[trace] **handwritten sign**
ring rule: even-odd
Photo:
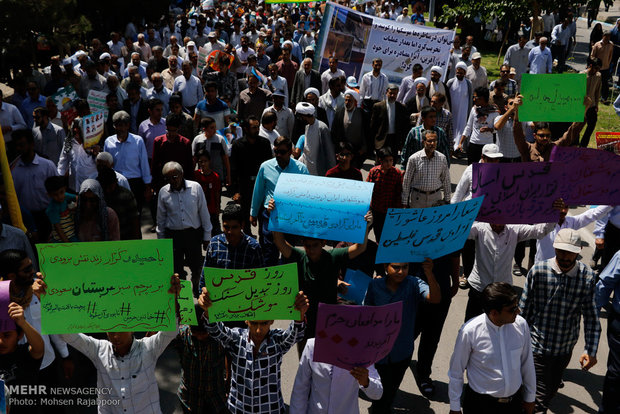
[[[96,112],[82,117],[82,124],[81,126],[82,130],[83,142],[84,148],[88,148],[93,146],[99,143],[104,131],[105,121],[104,112]]]
[[[376,263],[405,262],[423,262],[426,257],[434,259],[456,251],[462,248],[469,234],[472,225],[477,216],[483,201],[484,197],[478,197],[464,202],[436,207],[417,209],[389,209],[387,214],[384,228],[377,252]]]
[[[423,68],[423,75],[430,77],[430,68],[436,65],[442,67],[446,75],[450,57],[450,51],[455,32],[432,27],[398,22],[373,16],[334,3],[328,2],[324,13],[314,60],[314,68],[322,71],[328,67],[329,57],[336,56],[339,60],[339,66],[347,76],[355,76],[359,81],[363,74],[372,71],[372,60],[380,57],[383,61],[382,72],[388,76],[390,82],[398,83],[405,77],[411,75],[413,65],[419,63]]]
[[[218,321],[255,320],[299,320],[300,312],[294,309],[294,302],[298,291],[298,272],[296,263],[256,269],[232,269],[204,268],[205,283],[210,295],[213,305],[209,310],[209,321],[214,322]]]
[[[597,149],[613,152],[620,155],[620,132],[596,132],[596,141]]]
[[[472,197],[485,197],[476,220],[497,224],[520,224],[554,222],[559,219],[559,212],[552,207],[554,201],[561,197],[560,184],[557,180],[563,173],[563,165],[546,162],[538,163],[523,163],[503,164],[473,163],[472,188]]]
[[[364,215],[368,212],[374,184],[352,180],[305,175],[284,173],[279,176],[274,195],[276,206],[270,217],[269,230],[329,240],[363,243],[367,225]]]
[[[385,357],[391,350],[399,334],[401,325],[403,308],[402,301],[382,306],[355,306],[319,304],[317,318],[314,357],[314,361],[328,363],[349,370],[357,366],[367,367]]]
[[[580,205],[585,204],[620,205],[620,157],[613,152],[603,151],[596,149],[569,147],[561,147],[555,146],[552,151],[550,161],[555,164],[560,163],[564,166],[561,176],[557,178],[560,185],[560,192],[563,199],[566,203]]]
[[[54,93],[51,97],[55,103],[59,111],[64,111],[69,109],[73,105],[73,101],[78,98],[78,96],[73,86],[68,86],[58,90],[55,94]]]
[[[185,324],[193,326],[197,326],[198,324],[195,309],[192,290],[192,282],[187,280],[180,280],[181,286],[181,291],[178,296],[177,300],[179,304],[180,324]]]
[[[104,122],[107,121],[108,111],[107,103],[106,102],[106,98],[107,94],[105,92],[90,90],[87,97],[87,101],[89,105],[91,113],[100,112],[104,113]]]
[[[97,242],[62,244],[38,244],[39,264],[48,286],[47,293],[41,298],[42,334],[51,334],[95,332],[170,331],[175,329],[175,305],[174,296],[168,293],[172,273],[172,240],[142,240],[132,241]]]
[[[16,329],[16,326],[14,322],[11,318],[8,313],[8,306],[11,302],[10,291],[10,285],[11,281],[0,281],[0,332],[11,331]]]
[[[523,104],[519,109],[519,120],[527,122],[568,122],[583,121],[585,108],[583,103],[586,92],[586,74],[567,73],[563,74],[522,74],[521,93],[523,97]]]
[[[367,292],[368,286],[372,278],[365,273],[359,270],[347,269],[344,280],[345,282],[351,284],[347,288],[347,293],[341,295],[344,299],[348,300],[357,304],[362,304]]]

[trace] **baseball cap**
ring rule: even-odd
[[[511,68],[509,73],[512,74],[516,75],[517,71],[516,73],[516,68],[513,67]]]
[[[187,47],[196,47],[196,45],[194,41],[190,41],[187,43]]]
[[[349,76],[346,80],[347,87],[348,86],[354,88],[358,87],[358,84],[356,78],[353,76]]]
[[[499,150],[499,148],[497,144],[486,144],[485,146],[484,144],[482,151],[482,155],[483,155],[489,158],[498,158],[503,157],[503,155]]]
[[[480,59],[481,59],[481,54],[478,52],[476,52],[471,55],[471,60]]]
[[[564,228],[558,232],[554,241],[553,246],[555,249],[562,250],[574,253],[580,253],[581,249],[581,238],[579,234],[576,230],[568,228]]]
[[[208,36],[210,38],[217,38],[217,36],[216,32],[213,31],[209,33]]]

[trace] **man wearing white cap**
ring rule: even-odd
[[[346,76],[345,72],[341,69],[338,68],[338,58],[332,55],[329,59],[329,65],[328,69],[324,71],[321,75],[322,93],[328,92],[329,88],[328,83],[330,79],[334,78],[338,78],[340,77],[345,78]]]
[[[444,69],[439,66],[432,66],[431,68],[430,81],[427,88],[426,94],[429,99],[436,93],[440,93],[446,96],[447,88],[445,84],[441,79],[444,73]],[[448,100],[445,100],[443,108],[449,110],[450,108]]]
[[[472,54],[471,59],[472,65],[468,67],[466,72],[466,76],[471,82],[474,89],[478,87],[488,87],[488,81],[486,68],[480,65],[481,61],[481,55],[478,51]]]
[[[314,106],[307,102],[299,102],[296,106],[295,111],[297,116],[301,118],[306,124],[305,131],[305,141],[303,151],[299,161],[307,167],[308,171],[311,175],[324,176],[327,171],[336,165],[335,154],[333,144],[331,140],[330,131],[326,124],[316,118],[316,110]]]
[[[460,137],[465,129],[472,104],[473,88],[471,83],[465,76],[467,69],[467,65],[463,62],[459,62],[456,66],[456,76],[448,81],[447,85],[447,89],[453,116],[453,134],[454,140],[453,145],[455,150],[458,146]]]
[[[523,317],[530,326],[537,386],[535,412],[546,412],[561,383],[563,373],[571,359],[572,353],[579,336],[581,316],[584,320],[585,348],[579,359],[582,369],[587,371],[597,363],[596,355],[601,331],[594,295],[597,277],[589,266],[577,260],[581,250],[582,242],[578,232],[574,229],[564,228],[558,232],[554,242],[555,257],[545,261],[536,263],[529,271],[519,305]]]
[[[219,50],[223,50],[225,48],[225,44],[221,42],[218,40],[216,32],[210,32],[208,35],[208,41],[203,47],[205,50],[207,55],[211,53],[213,51]]]
[[[332,126],[332,137],[334,142],[340,141],[350,143],[354,149],[354,157],[352,162],[354,167],[358,168],[363,164],[364,158],[367,148],[365,137],[365,130],[363,126],[363,116],[361,108],[358,107],[359,95],[356,91],[349,89],[344,92],[344,106],[336,111]]]

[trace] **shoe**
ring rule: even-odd
[[[559,388],[564,388],[565,384],[564,385],[564,381],[561,381],[558,387]]]
[[[521,266],[515,263],[513,266],[512,273],[515,276],[523,276],[523,274]]]
[[[465,276],[461,276],[459,279],[459,288],[462,289],[468,289],[470,286],[466,277]]]
[[[435,387],[431,379],[429,378],[420,382],[419,387],[419,389],[423,396],[427,398],[429,398],[433,395],[435,391]]]
[[[149,229],[150,234],[151,233],[156,233],[156,226],[155,225],[153,226]]]

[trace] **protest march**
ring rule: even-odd
[[[620,413],[620,11],[610,0],[600,4],[529,3],[520,10],[491,2],[494,12],[468,2],[403,1],[169,0],[117,6],[141,11],[113,16],[88,11],[68,29],[32,28],[28,49],[16,54],[10,44],[0,54],[0,414],[86,413],[125,414],[198,413],[333,414],[419,412],[503,414],[570,412]]]

